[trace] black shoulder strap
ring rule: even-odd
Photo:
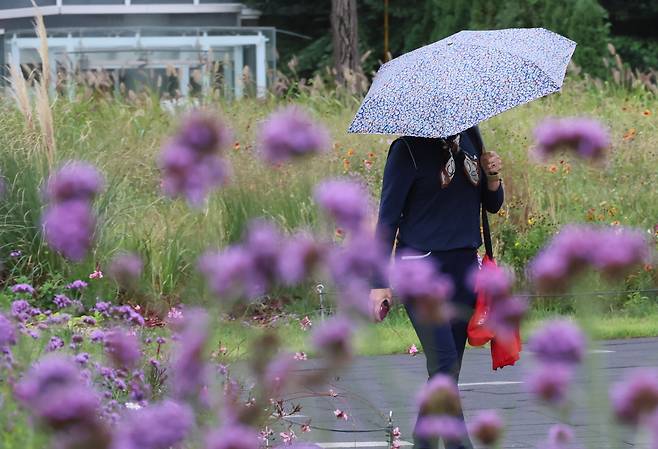
[[[404,137],[400,137],[399,140],[402,140],[405,144],[406,146],[413,163],[415,169],[417,170],[418,168],[416,163],[415,158],[412,151],[410,146],[406,139]]]
[[[490,229],[487,212],[483,203],[481,209],[481,214],[483,239],[487,256],[492,260],[494,259],[493,254],[493,250]],[[484,152],[484,147],[481,135],[477,126],[475,126],[468,129],[467,134],[481,154]]]

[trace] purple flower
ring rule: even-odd
[[[254,429],[240,424],[228,424],[223,427],[212,432],[206,437],[206,449],[259,449],[260,443],[258,436],[258,432]]]
[[[479,411],[469,429],[471,434],[482,443],[487,446],[494,446],[502,435],[503,429],[503,422],[498,413],[492,410]]]
[[[245,246],[251,257],[253,270],[251,274],[252,278],[251,282],[265,286],[273,284],[276,280],[278,269],[277,265],[282,245],[282,237],[280,232],[273,224],[266,221],[257,220],[250,223],[246,237]]]
[[[233,139],[231,130],[225,126],[215,117],[210,114],[198,111],[194,111],[187,116],[183,121],[176,137],[181,144],[185,145],[199,153],[220,153]]]
[[[311,154],[324,152],[329,149],[330,137],[325,127],[313,121],[305,111],[296,106],[290,106],[271,114],[261,127],[258,138],[258,145],[263,159],[270,164],[277,164],[295,158]]]
[[[31,312],[32,308],[29,303],[25,300],[17,300],[12,302],[11,307],[11,313],[14,318],[19,321],[23,322],[29,319]]]
[[[421,438],[441,438],[447,441],[459,441],[466,436],[466,427],[464,421],[456,417],[447,415],[432,415],[421,417],[418,421],[414,432]]]
[[[319,243],[310,235],[303,233],[299,233],[286,241],[280,253],[277,265],[279,269],[279,275],[282,281],[288,285],[292,285],[300,283],[316,269],[320,265],[323,260],[326,249],[323,244]]]
[[[45,239],[51,247],[73,261],[81,261],[85,256],[91,246],[96,222],[93,212],[89,203],[82,201],[68,201],[63,203],[50,205],[46,210],[42,218],[42,222]]]
[[[0,313],[0,353],[7,349],[8,347],[17,343],[16,332],[14,326],[6,316]]]
[[[138,340],[135,336],[121,329],[117,328],[105,334],[104,341],[106,351],[116,366],[129,369],[135,367],[141,358],[141,354]]]
[[[367,189],[360,183],[346,179],[324,180],[316,186],[314,195],[316,200],[320,207],[334,219],[338,225],[352,231],[358,231],[363,225],[368,212],[369,202],[369,197]]]
[[[129,305],[122,305],[120,306],[115,306],[110,308],[110,315],[116,318],[124,320],[128,323],[133,324],[140,326],[144,326],[145,322],[143,316],[139,313],[132,307]]]
[[[46,188],[47,198],[52,203],[61,203],[74,200],[75,201],[91,202],[94,198],[103,188],[104,181],[102,175],[90,164],[80,161],[71,161],[63,166],[53,175],[49,179]]]
[[[625,228],[600,229],[597,241],[596,250],[592,262],[595,267],[609,277],[616,278],[623,276],[629,271],[649,261],[649,244],[642,231]]]
[[[492,303],[510,296],[511,294],[514,281],[514,276],[510,269],[492,264],[488,264],[485,262],[481,268],[475,268],[469,275],[470,284],[477,290],[482,292],[489,297]]]
[[[613,385],[610,391],[610,396],[613,409],[617,418],[622,422],[632,424],[638,424],[642,418],[644,418],[658,410],[658,372],[654,370],[643,370],[639,369],[634,371],[624,380]]]
[[[319,352],[328,358],[337,362],[343,362],[349,359],[352,355],[351,340],[353,333],[353,324],[347,319],[340,316],[335,316],[319,325],[313,332],[312,337],[312,342]]]
[[[339,285],[348,285],[354,282],[358,282],[362,283],[367,282],[374,277],[381,277],[385,274],[388,257],[383,250],[381,244],[369,233],[359,233],[352,236],[343,246],[333,248],[329,256],[329,269],[334,280]]]
[[[233,246],[217,252],[206,252],[199,260],[198,266],[201,273],[205,276],[207,284],[215,295],[222,297],[258,296],[265,291],[265,286],[256,282],[263,280],[258,275],[252,276],[255,272],[251,255],[245,248],[238,246]]]
[[[213,190],[227,182],[230,170],[228,164],[221,156],[221,150],[230,139],[230,132],[220,123],[208,115],[194,113],[185,120],[178,134],[164,146],[160,156],[159,164],[163,172],[163,179],[162,186],[165,194],[173,198],[181,196],[185,196],[190,204],[196,206],[201,205],[209,193]]]
[[[56,336],[52,336],[50,339],[46,349],[48,352],[52,352],[60,349],[64,346],[64,342],[60,337]]]
[[[137,254],[131,253],[122,253],[113,258],[110,264],[108,271],[111,277],[121,286],[125,288],[132,286],[142,274],[143,268],[143,263],[141,259]]]
[[[76,366],[70,359],[55,354],[51,354],[42,358],[32,367],[15,387],[15,395],[34,415],[55,428],[61,428],[93,422],[96,418],[99,404],[97,395],[85,385]]]
[[[204,352],[208,338],[209,326],[207,314],[201,310],[188,310],[182,322],[177,324],[181,327],[178,341],[171,364],[171,385],[175,398],[198,398],[200,390],[206,385],[209,371],[204,359]]]
[[[76,355],[75,358],[76,363],[77,363],[82,366],[86,366],[89,360],[89,354],[85,352]]]
[[[109,317],[109,316],[112,306],[110,302],[100,301],[95,304],[95,305],[92,310],[97,312],[103,315],[104,316]]]
[[[91,316],[83,316],[82,319],[83,323],[88,325],[90,326],[94,326],[98,323],[97,322],[95,318]]]
[[[81,290],[87,287],[88,283],[84,281],[80,280],[76,280],[67,285],[67,289],[74,290]]]
[[[540,364],[534,372],[530,374],[527,380],[527,385],[528,391],[539,399],[551,404],[558,405],[562,404],[567,397],[568,391],[572,381],[573,375],[573,371],[571,367],[560,363],[554,363],[550,364]]]
[[[56,294],[53,299],[54,304],[59,308],[62,309],[70,306],[72,303],[71,299],[66,296],[67,295],[60,294]]]
[[[172,447],[178,447],[186,438],[194,423],[194,416],[192,410],[186,405],[169,400],[127,413],[118,430],[110,449],[168,449]]]
[[[264,386],[269,394],[273,397],[278,397],[282,393],[284,389],[291,381],[293,371],[298,367],[299,362],[295,359],[294,354],[284,353],[276,356],[266,367],[263,374]]]
[[[501,339],[514,336],[515,332],[519,329],[521,322],[528,310],[528,303],[527,299],[521,297],[511,296],[491,303],[490,308],[489,315],[487,319],[487,326],[496,332],[496,338]]]
[[[564,424],[557,424],[552,426],[549,430],[548,439],[548,447],[558,447],[562,446],[567,445],[573,441],[575,437],[574,431],[571,427]]]
[[[24,283],[21,284],[17,284],[11,287],[12,292],[16,294],[22,293],[26,293],[32,296],[35,292],[35,290],[31,285]]]
[[[94,329],[90,334],[90,340],[95,343],[103,342],[105,338],[105,332],[99,329]]]
[[[457,415],[461,410],[459,399],[459,392],[454,379],[447,375],[439,373],[434,375],[430,379],[420,390],[417,397],[417,402],[422,415]]]
[[[572,365],[580,363],[584,357],[586,345],[586,340],[585,336],[579,327],[571,321],[565,320],[554,320],[546,323],[529,338],[529,348],[535,355],[540,362],[549,364],[554,363],[562,363]]]
[[[452,283],[448,277],[437,272],[433,263],[426,259],[402,259],[391,272],[391,285],[402,302],[412,304],[417,308],[418,312],[426,321],[443,322],[450,317],[449,302],[453,292]],[[402,254],[402,257],[409,256],[413,254]]]
[[[21,257],[22,253],[20,250],[13,250],[15,251],[11,251],[9,255],[11,256],[9,257],[16,258]]]
[[[560,119],[546,119],[537,126],[534,131],[536,144],[535,153],[540,160],[544,160],[559,150],[568,149],[574,152],[579,158],[596,161],[603,158],[610,144],[610,139],[608,133],[598,121],[586,118],[571,117]]]

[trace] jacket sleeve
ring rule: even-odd
[[[391,145],[384,170],[377,225],[376,230],[376,238],[382,245],[387,255],[391,254],[407,196],[413,184],[416,174],[415,163],[405,142],[401,139],[397,139]],[[374,275],[371,284],[371,288],[384,288],[388,286],[388,282],[379,275]]]
[[[497,213],[500,209],[504,201],[504,189],[502,181],[501,181],[497,190],[495,191],[490,191],[487,186],[486,177],[483,172],[483,179],[481,183],[482,187],[482,201],[485,208],[489,213]]]

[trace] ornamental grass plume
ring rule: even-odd
[[[308,113],[298,106],[288,106],[271,114],[261,126],[258,134],[257,143],[261,158],[268,163],[274,165],[304,156],[326,152],[330,147],[330,138],[328,130],[321,124],[312,120]]]
[[[223,151],[232,139],[232,133],[221,121],[207,113],[197,111],[190,114],[184,119],[178,132],[169,141],[164,144],[159,157],[159,165],[162,171],[162,187],[165,194],[172,198],[185,197],[190,205],[197,207],[201,206],[211,192],[227,183],[231,171],[228,162],[224,157]]]
[[[365,223],[369,206],[369,197],[367,189],[359,182],[343,178],[324,180],[315,186],[314,197],[320,208],[333,218],[340,227],[352,231],[359,231]]]
[[[194,413],[188,405],[168,400],[159,403],[155,403],[143,408],[126,413],[120,422],[112,443],[109,449],[168,449],[179,446],[187,437],[194,425]]]
[[[654,413],[658,413],[658,371],[646,369],[638,369],[625,376],[625,380],[615,383],[610,390],[610,397],[613,410],[617,419],[622,422],[627,424],[636,425],[649,416]]]
[[[607,150],[610,146],[610,138],[606,129],[596,120],[587,118],[570,117],[558,119],[554,118],[545,119],[534,129],[535,145],[535,155],[542,161],[561,150],[569,150],[582,159],[592,161],[599,161],[605,158]]]

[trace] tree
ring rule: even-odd
[[[332,33],[333,64],[336,74],[337,80],[342,84],[345,80],[345,75],[346,71],[357,73],[361,72],[358,44],[358,26],[357,7],[356,0],[332,0],[332,7],[330,19]]]

